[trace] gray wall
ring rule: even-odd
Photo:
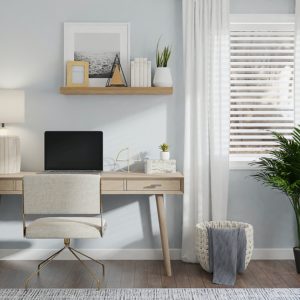
[[[30,0],[23,1],[13,0],[7,1],[1,0],[0,21],[0,88],[24,88],[26,92],[26,123],[19,126],[10,126],[10,131],[21,136],[23,165],[23,170],[41,170],[43,166],[43,130],[104,130],[104,143],[105,169],[111,169],[111,160],[121,148],[130,146],[133,153],[146,152],[149,157],[158,157],[157,145],[165,141],[170,142],[172,156],[177,159],[180,171],[182,169],[183,145],[183,108],[181,6],[181,0],[75,0],[54,0],[50,1]],[[146,56],[154,60],[156,42],[160,35],[173,46],[171,65],[175,89],[174,96],[63,96],[58,93],[58,88],[63,84],[63,22],[131,22],[131,57]],[[248,171],[231,171],[230,184],[229,218],[250,222],[255,226],[255,247],[291,247],[294,243],[293,215],[286,200],[280,194],[262,187],[251,179]],[[154,199],[140,196],[106,196],[104,207],[109,226],[105,239],[98,241],[77,241],[77,245],[86,248],[160,248]],[[7,196],[1,198],[0,209],[0,248],[24,248],[29,246],[39,248],[56,248],[60,246],[60,241],[24,241],[22,237],[21,212],[21,198],[14,196]],[[289,13],[294,11],[294,2],[285,0],[260,1],[232,0],[232,13]],[[171,248],[181,248],[181,224],[182,212],[181,197],[169,197],[166,201]]]
[[[147,152],[148,156],[154,158],[159,156],[158,145],[166,141],[171,144],[171,155],[178,158],[180,169],[182,156],[175,151],[182,152],[182,135],[181,131],[183,119],[181,31],[181,0],[127,0],[123,1],[117,0],[51,0],[46,1],[34,0],[23,1],[1,1],[0,18],[0,88],[24,88],[26,92],[26,123],[19,126],[9,126],[10,131],[21,136],[23,170],[43,170],[43,131],[48,130],[104,130],[104,153],[106,170],[111,169],[111,162],[120,149],[129,146],[132,153]],[[59,94],[59,88],[63,83],[63,22],[131,22],[131,57],[148,57],[154,62],[157,39],[163,34],[163,41],[172,45],[173,50],[170,67],[172,71],[175,89],[173,96],[64,96]],[[150,205],[147,197],[139,196],[122,197],[106,196],[104,207],[109,226],[105,238],[99,241],[83,241],[83,247],[130,248],[160,248],[157,217],[155,210],[155,200],[151,198]],[[22,234],[20,218],[21,202],[19,197],[2,197],[0,208],[0,248],[28,247],[28,243],[22,243]],[[172,248],[179,248],[181,244],[181,214],[182,208],[180,197],[168,197],[168,220]],[[57,247],[62,242],[50,241],[29,241],[36,248]]]

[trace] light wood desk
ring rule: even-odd
[[[177,173],[158,175],[149,175],[142,173],[109,172],[108,172],[102,172],[100,181],[101,187],[101,195],[130,195],[134,194],[149,195],[156,195],[156,200],[158,217],[160,229],[161,241],[165,267],[167,275],[171,276],[172,274],[169,249],[169,245],[167,228],[164,205],[164,194],[183,194],[183,181],[184,179],[182,174],[177,172]],[[23,173],[11,174],[0,174],[0,195],[11,195],[22,194],[22,180],[25,175],[34,174],[33,172],[21,172]]]

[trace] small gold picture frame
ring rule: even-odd
[[[67,86],[70,87],[87,87],[89,84],[89,63],[84,61],[68,61],[67,64]]]

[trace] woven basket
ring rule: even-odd
[[[245,230],[246,238],[247,242],[245,260],[245,270],[248,265],[251,259],[253,250],[253,229],[252,225],[245,223],[230,221],[222,221],[218,222],[212,221],[210,222],[206,222],[200,223],[196,225],[196,255],[203,269],[209,272],[209,261],[208,240],[207,227],[214,228],[230,228],[228,229],[235,228],[244,228]]]

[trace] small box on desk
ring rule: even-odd
[[[146,160],[145,163],[145,173],[148,174],[156,174],[175,173],[176,171],[176,160]]]

